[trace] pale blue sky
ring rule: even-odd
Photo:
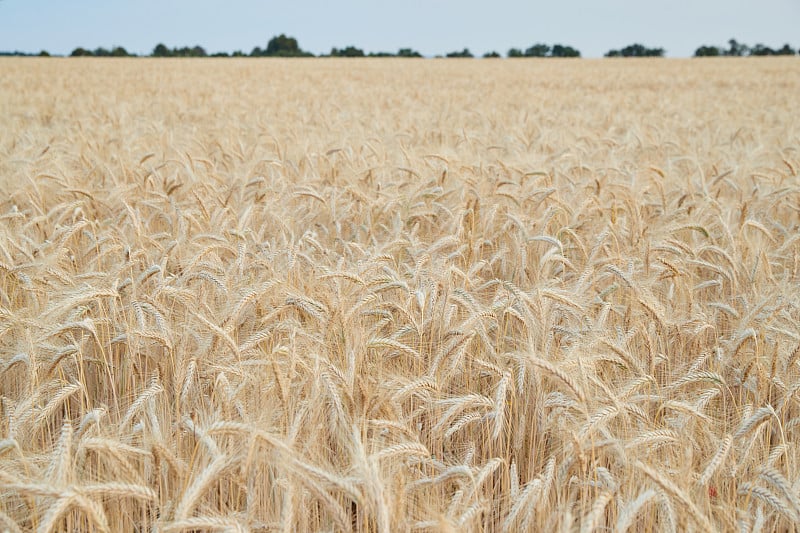
[[[567,44],[578,48],[586,58],[601,56],[608,50],[636,42],[666,48],[668,57],[690,56],[700,44],[724,45],[731,36],[751,46],[759,42],[775,48],[787,42],[796,48],[800,45],[800,0],[596,0],[560,0],[538,1],[500,0],[406,0],[389,2],[362,0],[285,0],[281,1],[229,0],[137,0],[0,0],[0,50],[37,52],[44,48],[52,53],[67,54],[76,47],[123,46],[131,52],[149,53],[159,41],[171,46],[202,45],[208,52],[241,50],[248,52],[255,46],[264,47],[271,36],[282,32],[298,38],[301,47],[317,54],[353,44],[368,51],[395,51],[402,47],[412,47],[429,56],[469,47],[476,56],[492,49],[504,54],[511,47],[525,48],[536,42]]]

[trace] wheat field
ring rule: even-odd
[[[498,531],[793,531],[800,518],[800,62],[796,58],[689,60],[285,60],[17,59],[0,59],[0,511],[0,531],[255,531]]]

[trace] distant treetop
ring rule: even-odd
[[[73,50],[70,55],[74,57],[86,56],[101,57],[132,57],[136,54],[130,54],[124,47],[116,46],[109,49],[99,47],[94,50],[90,50],[79,47]]]
[[[307,57],[314,55],[301,49],[296,38],[291,37],[281,34],[270,39],[265,49],[257,47],[251,52],[251,56],[256,57]]]
[[[26,52],[17,50],[13,51],[0,51],[0,57],[14,56],[23,57],[30,57],[34,56],[45,57],[50,57],[50,53],[45,50],[41,50],[38,54]]]
[[[170,49],[160,42],[153,50],[150,57],[207,57],[208,55],[204,48],[198,45],[191,47],[174,48]]]
[[[364,57],[365,55],[363,50],[354,46],[348,46],[344,49],[340,49],[333,47],[329,55],[331,57]]]
[[[422,57],[422,54],[415,50],[411,48],[400,48],[397,54],[398,57],[414,58],[418,58]]]
[[[570,46],[566,46],[555,44],[551,49],[549,57],[580,57],[580,52],[576,49]]]
[[[447,53],[446,56],[448,58],[473,58],[474,56],[467,47],[460,51],[455,51]]]
[[[703,45],[696,49],[694,56],[699,57],[732,56],[736,57],[749,56],[795,55],[797,52],[788,43],[783,45],[781,49],[773,49],[760,43],[757,44],[751,48],[747,45],[739,42],[735,39],[729,39],[727,49],[717,46]]]
[[[533,57],[581,57],[580,51],[570,46],[556,44],[552,46],[542,43],[538,43],[526,48],[524,52],[518,48],[511,48],[506,55],[510,58]]]
[[[619,50],[613,49],[609,51],[605,54],[605,57],[663,57],[666,51],[662,48],[648,48],[640,43],[635,43]]]

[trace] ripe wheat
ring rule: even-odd
[[[800,405],[800,282],[800,106],[800,66],[793,58],[632,61],[485,61],[303,60],[83,61],[0,58],[0,285],[0,531],[571,531],[794,530],[800,514]]]

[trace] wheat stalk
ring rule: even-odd
[[[714,529],[706,517],[702,514],[689,497],[689,496],[670,480],[651,467],[639,461],[635,461],[635,467],[640,470],[650,479],[654,482],[669,495],[680,503],[689,513],[698,526],[704,531],[713,531]]]
[[[184,492],[179,502],[175,511],[175,519],[180,520],[187,519],[197,506],[199,498],[203,495],[212,484],[216,482],[225,469],[230,466],[233,459],[225,455],[219,455],[198,475],[194,477],[194,479]]]
[[[613,497],[613,492],[608,490],[601,492],[594,502],[590,511],[586,516],[582,518],[581,533],[590,533],[595,530],[595,529],[602,518],[608,504]]]

